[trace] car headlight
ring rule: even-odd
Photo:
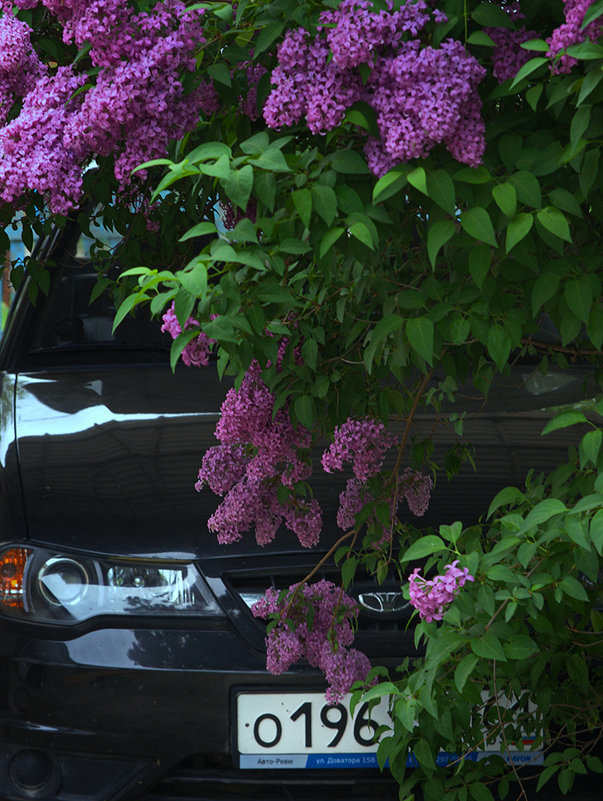
[[[6,545],[0,548],[0,613],[34,621],[61,624],[74,624],[93,617],[112,615],[148,616],[179,615],[213,616],[223,614],[195,565],[119,558],[102,558],[62,552],[58,553],[37,547],[17,545]]]

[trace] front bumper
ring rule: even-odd
[[[390,780],[375,771],[238,771],[231,724],[236,691],[246,689],[323,691],[326,685],[317,671],[303,667],[276,678],[265,671],[265,654],[246,643],[232,630],[102,628],[68,639],[53,639],[0,630],[0,658],[2,681],[0,692],[0,798],[10,801],[37,799],[44,801],[132,801],[136,799],[251,798],[310,799],[321,788],[334,798],[339,793],[364,801],[358,779],[366,780],[366,798],[375,801],[375,781],[382,784],[383,798],[398,797]]]

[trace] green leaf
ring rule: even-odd
[[[524,499],[524,494],[516,487],[508,486],[499,491],[490,504],[487,514],[487,518],[490,518],[494,513],[500,507],[518,503]]]
[[[579,203],[574,194],[560,187],[558,187],[551,190],[548,194],[548,196],[554,206],[578,217],[582,218],[583,216],[582,210]]]
[[[577,278],[572,277],[566,281],[564,289],[564,297],[571,311],[584,323],[588,323],[593,302],[593,291],[591,283],[587,275],[583,275]]]
[[[546,230],[571,244],[572,240],[567,220],[563,213],[554,207],[548,206],[537,212],[537,218]]]
[[[534,528],[539,527],[544,523],[556,515],[561,514],[567,511],[566,505],[559,498],[547,498],[536,504],[526,517],[520,529],[520,534],[529,531]]]
[[[517,196],[515,188],[511,183],[506,182],[501,184],[495,185],[492,189],[492,194],[494,199],[498,206],[505,215],[510,218],[515,215],[517,207]]]
[[[367,174],[370,172],[366,162],[358,151],[347,149],[338,151],[333,158],[332,163],[333,168],[336,172],[344,174]]]
[[[586,11],[583,18],[581,26],[581,30],[583,30],[592,22],[600,17],[603,13],[603,0],[596,0],[596,2],[593,2],[590,6]]]
[[[172,371],[175,370],[178,360],[182,352],[188,343],[197,336],[199,332],[194,329],[188,329],[181,332],[173,341],[170,350],[170,364]]]
[[[405,562],[423,558],[447,549],[447,547],[443,540],[438,535],[426,535],[410,545],[406,550],[400,560],[401,562]]]
[[[428,196],[427,181],[427,176],[424,168],[419,166],[412,170],[407,176],[407,182],[424,194]]]
[[[222,182],[225,192],[229,199],[239,207],[242,211],[246,210],[253,185],[253,167],[249,164],[236,171],[232,171],[230,179]]]
[[[581,446],[587,459],[591,461],[596,468],[599,454],[603,437],[603,429],[596,429],[588,432],[582,439]]]
[[[483,207],[474,207],[469,209],[462,214],[460,219],[463,229],[476,240],[483,242],[496,247],[497,245],[494,229],[488,212]]]
[[[280,36],[284,28],[284,22],[271,22],[262,29],[254,46],[254,58],[257,59],[258,55],[268,49]]]
[[[572,576],[565,576],[558,585],[566,595],[578,600],[588,602],[589,598],[582,583]]]
[[[470,794],[475,801],[495,801],[494,797],[488,786],[485,783],[477,781],[470,784],[469,787]]]
[[[301,351],[304,361],[312,370],[316,370],[318,355],[318,346],[316,340],[312,339],[306,339],[302,347]]]
[[[510,88],[513,89],[522,80],[530,75],[543,65],[549,63],[549,59],[545,57],[536,57],[531,59],[520,68],[512,82]]]
[[[460,345],[465,342],[469,335],[471,326],[469,319],[461,314],[456,314],[449,319],[449,330],[452,343],[456,345]]]
[[[577,103],[579,105],[586,100],[586,99],[594,90],[598,85],[603,77],[603,72],[599,69],[593,69],[586,74],[583,80],[580,90]]]
[[[181,271],[177,272],[176,276],[186,291],[194,296],[204,298],[207,292],[208,282],[208,275],[206,262],[198,261],[191,270]]]
[[[532,214],[521,212],[513,217],[508,223],[507,230],[505,247],[508,254],[521,240],[525,238],[531,229],[534,221]]]
[[[204,174],[226,181],[231,179],[231,175],[230,158],[226,155],[221,155],[216,161],[211,163],[207,162],[200,163],[197,169]]]
[[[479,46],[485,46],[492,47],[496,46],[495,43],[490,36],[483,31],[474,31],[467,39],[467,44]]]
[[[547,272],[540,275],[534,284],[532,291],[532,313],[534,317],[542,306],[551,298],[556,294],[560,279],[559,273]]]
[[[591,115],[591,106],[582,106],[577,110],[572,119],[570,130],[570,141],[575,146],[585,133],[590,123]]]
[[[300,239],[285,239],[279,244],[278,249],[283,253],[289,253],[293,256],[300,256],[304,253],[306,253],[311,249],[307,242]]]
[[[392,314],[383,318],[375,325],[370,338],[371,343],[379,343],[385,340],[389,334],[403,327],[404,323],[404,318],[396,314]]]
[[[301,395],[296,398],[294,405],[295,414],[300,423],[309,430],[313,430],[315,422],[314,403],[312,397],[307,395]]]
[[[590,41],[586,41],[579,44],[573,45],[567,48],[566,52],[569,55],[580,60],[598,60],[603,58],[603,47],[596,43]]]
[[[492,259],[492,252],[490,247],[484,244],[480,244],[472,247],[469,252],[468,264],[470,273],[473,280],[481,291],[484,282],[490,270]]]
[[[399,165],[390,170],[377,181],[373,189],[372,199],[374,204],[382,202],[395,195],[407,184],[407,176],[411,169],[405,165]]]
[[[344,228],[339,227],[328,229],[322,239],[319,248],[319,258],[322,259],[344,232]]]
[[[372,250],[376,249],[373,241],[373,237],[368,227],[363,222],[355,222],[350,226],[349,231],[352,236]]]
[[[532,39],[527,41],[520,44],[520,47],[523,49],[542,52],[546,52],[550,49],[550,45],[546,41],[542,39]]]
[[[127,315],[136,305],[145,300],[149,297],[141,293],[138,293],[133,295],[128,295],[120,305],[115,315],[112,328],[113,333],[119,325]]]
[[[406,322],[406,334],[411,345],[429,364],[433,364],[434,332],[434,326],[432,320],[426,317],[419,317],[417,318],[409,318]]]
[[[365,101],[359,101],[347,110],[344,118],[344,122],[348,122],[361,128],[375,137],[379,138],[379,129],[375,110]]]
[[[448,171],[443,169],[439,169],[427,174],[426,185],[428,196],[438,204],[443,210],[454,216],[456,208],[454,183]]]
[[[209,221],[205,221],[197,224],[188,230],[178,241],[183,242],[193,238],[206,235],[212,233],[217,233],[217,229],[215,224]]]
[[[423,767],[429,771],[436,771],[436,763],[430,746],[427,740],[421,737],[414,746],[413,752],[418,761]]]
[[[206,160],[217,160],[223,156],[230,158],[231,154],[231,148],[223,142],[211,141],[205,142],[192,150],[187,156],[186,159],[189,163],[194,165]]]
[[[547,423],[541,433],[542,436],[553,431],[573,425],[587,422],[586,418],[583,413],[576,411],[566,411],[557,415]]]
[[[476,655],[489,660],[506,661],[506,656],[500,641],[492,632],[488,631],[480,637],[475,637],[470,641],[471,648]]]
[[[337,216],[337,196],[332,188],[321,184],[314,184],[311,189],[314,200],[314,207],[319,216],[323,219],[327,226],[330,226]]]
[[[481,166],[475,168],[471,167],[462,168],[454,174],[454,180],[471,184],[481,184],[486,183],[492,180],[492,176],[486,168]]]
[[[509,176],[509,180],[515,188],[519,201],[535,209],[541,208],[542,204],[542,200],[540,184],[536,176],[525,170],[521,170]]]
[[[231,72],[227,65],[224,61],[218,61],[218,62],[207,67],[207,72],[213,80],[228,87],[232,86],[231,77]]]
[[[503,327],[494,323],[489,328],[487,338],[487,348],[490,356],[496,365],[497,369],[501,371],[507,363],[511,351],[512,345],[511,339]]]
[[[467,654],[456,667],[454,674],[454,678],[455,684],[459,692],[462,693],[467,680],[478,663],[479,657],[474,654]]]
[[[595,513],[591,521],[589,535],[597,551],[601,555],[603,555],[603,508]]]
[[[454,234],[455,230],[455,226],[453,220],[446,220],[444,221],[438,221],[430,225],[427,236],[427,248],[430,261],[433,267],[435,267],[437,256],[440,250],[451,238]]]
[[[470,15],[476,22],[485,27],[497,27],[510,29],[514,29],[515,25],[508,13],[499,6],[490,2],[482,2]]]
[[[285,156],[282,152],[279,147],[272,146],[257,157],[253,162],[256,167],[270,172],[283,173],[292,171]]]
[[[299,216],[306,228],[310,228],[311,217],[312,213],[312,194],[310,190],[304,187],[303,189],[295,190],[292,194],[293,203]]]

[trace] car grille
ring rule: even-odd
[[[418,656],[420,652],[414,646],[414,621],[409,621],[414,610],[401,596],[399,583],[392,579],[380,584],[373,578],[367,576],[354,582],[346,592],[358,601],[360,609],[355,645],[373,659],[410,656]],[[262,597],[269,586],[279,590],[290,586],[298,581],[303,572],[294,574],[274,572],[260,576],[231,574],[223,578],[244,611],[247,626],[251,620],[262,643],[265,635],[265,622],[252,616],[251,606]],[[339,583],[340,575],[335,571],[323,571],[312,580],[327,579]]]

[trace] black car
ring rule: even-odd
[[[264,624],[253,617],[249,608],[269,586],[286,587],[302,578],[338,535],[334,520],[341,485],[325,474],[314,487],[326,518],[320,547],[302,553],[293,535],[281,531],[272,545],[259,549],[251,536],[222,548],[205,525],[217,502],[211,492],[195,493],[194,484],[203,451],[215,443],[213,432],[226,387],[218,382],[214,367],[169,369],[169,338],[143,314],[127,319],[112,335],[113,307],[105,294],[88,304],[95,276],[78,253],[75,234],[67,230],[40,245],[39,257],[54,259],[49,294],[31,302],[26,280],[13,304],[0,352],[0,798],[87,801],[256,798],[267,799],[345,798],[370,801],[398,797],[396,784],[378,770],[361,707],[353,721],[343,707],[329,709],[324,702],[325,680],[304,663],[278,678],[265,671]],[[542,375],[523,366],[497,388],[488,407],[470,396],[463,401],[466,437],[476,445],[479,486],[470,465],[451,482],[439,482],[424,522],[431,523],[477,520],[498,488],[522,483],[528,468],[550,469],[565,456],[569,432],[543,440],[539,435],[550,408],[582,396],[581,368]],[[368,578],[352,587],[362,606],[357,644],[375,663],[392,664],[415,654],[409,607],[395,582],[378,585]],[[435,461],[455,439],[446,429],[437,435]],[[416,424],[427,433],[434,423],[427,413]]]

